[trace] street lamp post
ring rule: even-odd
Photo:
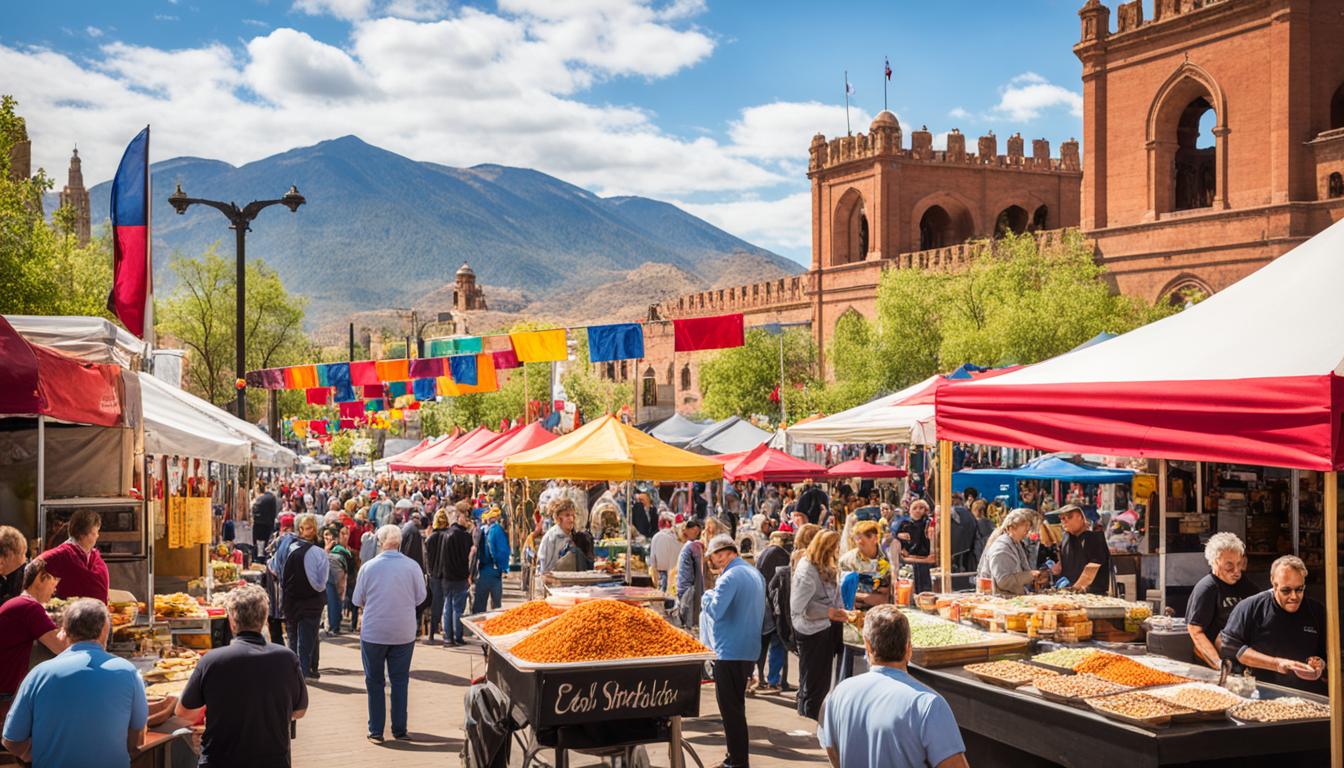
[[[193,204],[202,204],[215,208],[225,215],[236,235],[236,363],[235,372],[236,378],[242,378],[245,373],[245,275],[245,245],[246,233],[250,228],[250,223],[264,208],[274,205],[283,205],[294,212],[307,201],[293,185],[280,199],[253,201],[240,209],[235,203],[193,198],[186,196],[179,183],[167,200],[180,216]],[[238,418],[246,420],[245,389],[240,387],[237,391],[236,407]]]

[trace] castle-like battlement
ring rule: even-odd
[[[902,146],[902,131],[894,116],[884,110],[873,122],[870,132],[829,139],[819,133],[813,137],[809,150],[809,175],[853,161],[881,158],[899,158],[915,162],[995,167],[1003,169],[1069,173],[1079,173],[1081,168],[1078,142],[1072,138],[1061,145],[1059,158],[1051,157],[1049,141],[1042,138],[1032,139],[1032,153],[1028,157],[1024,152],[1025,141],[1019,132],[1010,136],[1006,143],[1007,154],[998,154],[998,139],[993,132],[978,138],[975,153],[967,153],[964,134],[955,128],[947,135],[946,150],[933,150],[933,135],[925,125],[911,134],[911,146],[907,149]]]
[[[1132,0],[1119,4],[1116,11],[1117,23],[1113,31],[1110,26],[1110,9],[1098,0],[1089,0],[1079,12],[1082,21],[1081,46],[1102,41],[1114,35],[1121,35],[1170,21],[1213,6],[1231,6],[1234,0],[1154,0],[1154,17],[1145,21],[1143,8],[1144,0]]]

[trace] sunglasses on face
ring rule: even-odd
[[[1287,586],[1277,588],[1277,592],[1281,595],[1285,596],[1298,595],[1304,594],[1305,590],[1305,586],[1293,587],[1285,587]]]

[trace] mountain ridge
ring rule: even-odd
[[[669,264],[703,289],[717,286],[721,278],[739,280],[742,274],[758,274],[762,280],[803,271],[796,263],[727,233],[669,203],[635,196],[604,197],[534,169],[489,163],[462,168],[411,159],[347,135],[240,165],[198,157],[177,157],[153,163],[155,278],[159,291],[171,290],[170,254],[196,255],[217,241],[223,253],[232,254],[231,233],[219,212],[197,205],[179,217],[165,200],[179,182],[187,195],[244,203],[249,200],[278,198],[294,183],[308,201],[295,215],[279,206],[260,213],[247,238],[248,258],[260,258],[276,269],[289,289],[310,298],[310,324],[317,325],[357,311],[405,306],[443,290],[464,260],[472,265],[489,302],[491,288],[520,291],[539,299],[563,295],[570,301],[602,286],[594,280],[617,282],[647,264]],[[94,226],[107,219],[110,181],[89,189]]]

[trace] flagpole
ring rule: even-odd
[[[845,110],[846,114],[847,135],[852,135],[852,130],[850,122],[849,93],[849,86],[847,78],[847,70],[845,70],[844,75]]]
[[[884,90],[883,88],[884,96],[884,111],[888,111],[888,100],[887,96],[889,79],[889,59],[884,59],[884,74],[883,78]]]
[[[145,177],[146,233],[146,278],[147,282],[146,299],[144,314],[144,339],[152,353],[156,340],[153,310],[152,235],[153,231],[152,220],[152,177],[150,173],[150,126],[146,125]]]

